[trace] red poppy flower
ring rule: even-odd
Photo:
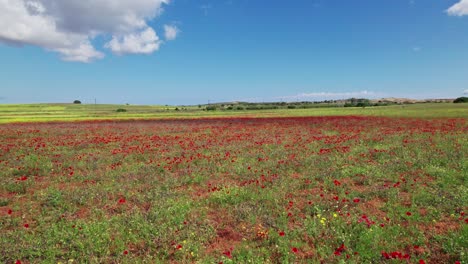
[[[13,211],[10,209],[8,209],[7,214],[10,215],[11,215]]]
[[[29,224],[27,223],[26,222],[23,226],[26,228],[29,228]]]
[[[341,246],[335,250],[334,255],[338,256],[342,255],[340,254],[346,250],[346,249],[344,244],[341,244]]]
[[[353,198],[353,202],[358,203],[360,202],[360,199],[359,198],[355,198],[354,200]]]
[[[18,260],[14,263],[16,264],[20,264],[23,263],[19,260]]]
[[[128,255],[129,251],[128,253],[128,250],[126,250],[122,253],[125,255]]]
[[[419,264],[426,264],[426,262],[424,260],[420,259],[419,262]]]
[[[295,247],[293,247],[292,250],[292,252],[297,253],[298,251],[299,250]]]
[[[406,212],[407,217],[408,216],[411,216],[413,214],[410,212]]]
[[[279,236],[285,236],[285,232],[281,231],[279,232]]]
[[[224,255],[229,258],[233,258],[232,257],[231,251],[227,251],[223,252],[223,254]]]
[[[118,201],[119,204],[123,204],[127,202],[126,201],[125,198],[120,198]]]

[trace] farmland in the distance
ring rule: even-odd
[[[331,116],[352,115],[406,117],[431,118],[440,117],[468,117],[468,104],[438,103],[421,103],[417,104],[394,105],[374,107],[329,107],[322,105],[316,108],[300,109],[271,109],[249,110],[229,110],[203,111],[207,106],[187,106],[153,106],[137,105],[73,104],[40,104],[16,105],[0,104],[0,124],[18,122],[47,122],[64,121],[68,122],[90,120],[137,120],[158,119],[191,118],[218,117],[268,117],[309,116]],[[127,112],[117,112],[118,109],[125,109]]]
[[[0,262],[44,263],[248,263],[467,263],[468,219],[467,215],[468,129],[467,119],[454,107],[455,117],[422,118],[412,117],[359,116],[241,118],[237,117],[125,121],[91,121],[56,123],[13,123],[0,125]],[[415,112],[427,117],[426,111],[416,108]],[[348,111],[371,111],[364,108]]]

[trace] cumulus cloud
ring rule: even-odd
[[[172,40],[176,39],[179,32],[179,30],[176,26],[172,25],[164,25],[165,39],[169,41]]]
[[[105,47],[111,49],[115,53],[120,55],[127,54],[149,54],[159,49],[161,42],[159,38],[155,32],[152,28],[148,27],[143,31],[139,33],[133,34],[128,34],[121,37],[114,36],[111,41],[106,44]]]
[[[468,15],[468,0],[459,0],[461,1],[457,3],[450,7],[447,11],[448,14],[454,16],[461,16]]]
[[[105,57],[104,54],[96,49],[92,42],[97,36],[112,39],[103,46],[118,54],[147,54],[158,50],[161,42],[155,31],[146,23],[161,14],[164,3],[168,4],[170,0],[122,0],[116,1],[106,0],[0,0],[0,42],[16,45],[35,45],[51,51],[58,52],[64,60],[86,62]]]

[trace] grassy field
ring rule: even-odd
[[[468,130],[466,106],[450,104],[423,104],[417,105],[370,108],[337,108],[271,111],[167,111],[164,107],[126,106],[128,113],[114,113],[120,106],[50,105],[4,106],[0,109],[4,124],[0,125],[0,263],[455,263],[468,263],[468,184]],[[77,119],[87,119],[79,122],[42,122],[14,123],[10,121],[71,121]],[[153,119],[116,122],[120,117]],[[107,118],[112,121],[87,120]]]
[[[354,115],[379,116],[406,117],[419,117],[423,118],[440,117],[468,117],[468,104],[437,103],[427,104],[399,105],[390,106],[368,107],[364,108],[356,107],[342,108],[344,107],[324,108],[296,109],[262,110],[245,110],[241,111],[231,110],[204,111],[196,107],[188,107],[183,111],[181,106],[179,111],[174,110],[177,107],[169,106],[149,106],[117,105],[87,105],[65,104],[43,104],[21,105],[0,105],[0,123],[25,122],[64,121],[116,119],[160,119],[175,118],[232,117],[236,116],[245,117],[301,116],[319,116]],[[128,111],[120,113],[115,111],[120,108],[126,109]]]

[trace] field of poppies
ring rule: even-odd
[[[211,118],[143,121],[86,121],[82,122],[5,124],[0,126],[0,263],[6,263],[345,263],[468,263],[468,218],[466,214],[468,201],[468,126],[466,118],[440,118],[432,119],[349,116],[321,117],[243,118]]]

